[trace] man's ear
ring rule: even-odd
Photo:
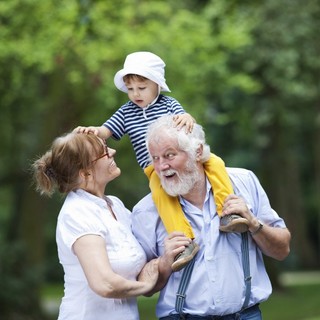
[[[200,144],[197,149],[196,154],[196,159],[198,162],[201,158],[203,153],[203,146],[204,145]]]

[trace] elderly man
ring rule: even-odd
[[[249,221],[249,231],[243,234],[219,232],[219,221],[213,196],[214,192],[206,177],[203,165],[210,156],[210,147],[206,144],[205,135],[201,126],[196,124],[191,134],[176,129],[172,116],[166,116],[159,119],[149,127],[146,142],[155,170],[160,178],[162,187],[171,197],[178,197],[185,214],[195,232],[200,249],[195,257],[184,270],[172,273],[171,266],[176,255],[190,242],[179,230],[168,235],[162,223],[150,194],[145,197],[134,207],[132,224],[133,232],[146,252],[148,260],[161,256],[159,265],[160,273],[158,289],[161,289],[156,311],[157,317],[162,320],[171,319],[230,319],[255,320],[262,319],[259,304],[267,299],[271,293],[272,287],[263,262],[263,254],[278,260],[283,260],[289,253],[290,234],[283,220],[271,207],[267,196],[255,175],[249,170],[237,168],[227,168],[235,193],[227,197],[223,210],[224,216],[235,212]]]

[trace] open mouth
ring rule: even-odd
[[[171,170],[169,171],[164,172],[163,171],[162,176],[167,179],[173,178],[176,174],[176,172]]]

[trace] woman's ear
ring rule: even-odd
[[[86,180],[88,177],[89,176],[92,174],[86,170],[80,170],[79,173],[79,175],[81,178]]]

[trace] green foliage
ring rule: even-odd
[[[248,32],[251,26],[248,19],[243,19],[243,15],[222,2],[210,2],[205,6],[196,6],[197,10],[190,10],[187,4],[178,4],[174,1],[124,1],[116,4],[112,1],[55,1],[49,0],[38,2],[33,0],[23,1],[15,1],[0,3],[1,35],[0,53],[1,61],[0,78],[1,108],[5,125],[0,129],[3,133],[3,146],[8,151],[1,161],[0,171],[6,169],[6,174],[10,175],[21,167],[27,170],[25,159],[29,159],[50,143],[55,136],[80,124],[87,125],[100,124],[128,98],[114,88],[113,76],[117,70],[121,68],[126,54],[138,50],[150,50],[160,55],[167,62],[167,80],[172,92],[193,115],[201,119],[208,104],[208,92],[218,93],[232,82],[232,86],[253,90],[254,85],[244,73],[231,74],[226,66],[227,56],[250,43]],[[7,171],[6,164],[13,155],[12,170]],[[20,151],[20,160],[15,156],[13,146],[18,146]],[[130,159],[126,159],[125,166],[130,166]],[[212,77],[217,84],[212,85]]]
[[[39,285],[42,281],[40,269],[34,266],[32,269],[26,268],[28,261],[26,246],[16,241],[10,244],[0,241],[0,270],[1,278],[0,303],[1,317],[5,317],[5,319],[11,320],[19,319],[19,315],[24,315],[24,319],[45,319],[45,316],[42,312],[39,304],[38,295],[39,294],[38,289]]]
[[[128,97],[116,89],[113,83],[114,73],[121,68],[126,55],[134,51],[146,50],[154,52],[166,61],[166,77],[171,93],[204,127],[213,150],[224,158],[227,165],[242,166],[254,169],[261,178],[276,209],[288,220],[297,241],[294,252],[305,265],[314,265],[319,259],[308,250],[319,252],[319,237],[315,236],[318,217],[320,179],[319,114],[320,44],[318,38],[320,7],[318,0],[288,0],[282,1],[270,0],[266,2],[209,0],[199,1],[124,0],[119,2],[111,0],[57,0],[12,0],[0,2],[0,104],[1,116],[0,201],[1,241],[6,242],[9,238],[28,245],[35,242],[32,233],[41,232],[41,223],[45,224],[45,239],[49,244],[47,261],[58,261],[50,257],[54,251],[54,226],[60,203],[56,198],[53,204],[34,195],[28,171],[33,159],[46,151],[55,137],[80,125],[101,125]],[[117,150],[116,160],[122,170],[122,176],[108,186],[107,193],[118,195],[130,209],[148,190],[147,179],[137,164],[129,141],[126,137],[121,142],[109,141]],[[42,262],[47,258],[44,252],[45,241],[36,241],[36,248],[28,247]],[[307,226],[308,214],[311,218],[313,246],[308,245]],[[53,265],[47,272],[55,278],[59,276],[61,268]],[[31,265],[40,263],[31,259]],[[40,221],[41,214],[48,218]]]

